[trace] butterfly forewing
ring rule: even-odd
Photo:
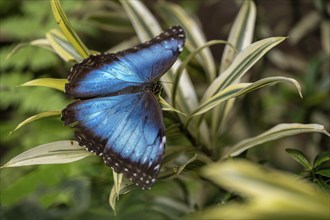
[[[114,95],[120,91],[133,87],[139,87],[143,84],[157,81],[175,62],[183,48],[185,39],[183,29],[178,26],[174,26],[151,40],[126,50],[113,54],[104,53],[96,55],[92,55],[78,64],[74,65],[68,78],[69,82],[66,86],[66,93],[73,98],[89,98],[99,96]]]
[[[114,169],[117,173],[122,173],[136,184],[144,188],[150,188],[154,183],[159,172],[164,152],[166,139],[161,108],[154,93],[157,81],[174,63],[182,50],[185,38],[182,28],[178,26],[174,26],[151,40],[132,48],[113,54],[104,54],[92,55],[73,67],[69,78],[69,82],[66,86],[66,93],[73,98],[80,99],[67,106],[62,113],[62,119],[65,125],[69,125],[76,128],[75,137],[79,144],[86,146],[86,149],[102,157],[105,163]]]

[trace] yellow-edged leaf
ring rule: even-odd
[[[242,152],[251,148],[258,145],[271,141],[281,138],[294,135],[303,133],[318,132],[322,133],[330,137],[330,135],[325,129],[323,125],[315,124],[305,124],[293,123],[291,124],[280,124],[261,134],[252,138],[246,139],[231,147],[227,147],[228,150],[224,156],[224,158],[237,156],[242,153]]]
[[[113,174],[114,184],[111,190],[109,197],[109,204],[113,211],[116,216],[116,202],[119,198],[121,187],[122,179],[123,175],[120,173],[116,173],[113,169]]]
[[[175,173],[175,175],[179,175],[185,168],[186,166],[196,160],[197,156],[197,154],[196,154],[191,158],[183,165],[179,167]]]
[[[206,112],[225,101],[229,99],[237,97],[241,95],[246,94],[255,90],[258,89],[262,88],[266,86],[271,86],[281,82],[289,82],[293,84],[297,89],[300,96],[302,97],[301,88],[298,82],[295,80],[291,78],[283,77],[280,76],[276,77],[268,77],[257,81],[253,83],[239,83],[231,85],[220,91],[216,94],[204,102],[200,104],[200,106],[192,113],[191,117],[194,117],[198,115],[202,114]]]
[[[112,209],[114,213],[115,216],[116,214],[116,202],[118,199],[118,193],[117,195],[115,184],[111,189],[108,201],[110,206]]]
[[[171,111],[175,112],[184,116],[188,116],[186,114],[173,107],[160,96],[159,97],[159,101],[162,106],[162,110],[165,111]]]
[[[78,62],[82,60],[83,59],[82,57],[73,46],[65,37],[59,30],[53,29],[46,34],[46,36],[49,42],[53,49],[63,60],[67,62],[74,61]]]
[[[227,40],[230,44],[234,46],[235,50],[227,44],[224,49],[223,56],[222,54],[221,61],[219,71],[219,75],[223,72],[230,66],[237,55],[241,51],[251,44],[253,38],[254,30],[256,15],[256,8],[254,2],[250,0],[247,0],[242,2],[241,8],[232,26]],[[235,99],[231,99],[221,105],[217,106],[212,112],[211,130],[211,134],[214,147],[218,139],[217,138],[217,134],[222,132],[227,125],[226,120],[231,112],[235,102]],[[236,83],[240,82],[240,80],[237,80]]]
[[[229,67],[233,61],[237,54],[237,51],[240,52],[244,49],[251,44],[253,37],[255,23],[256,13],[256,8],[254,2],[250,0],[244,1],[231,29],[227,41],[235,47],[231,47],[228,45],[225,46],[221,61],[219,72],[219,75]]]
[[[221,40],[214,40],[207,42],[203,45],[192,52],[187,57],[176,70],[174,74],[175,78],[174,81],[174,85],[172,91],[172,101],[174,108],[175,106],[175,99],[178,88],[179,83],[183,72],[190,61],[198,54],[204,49],[213,45],[220,44],[225,44],[228,42]]]
[[[69,82],[68,81],[67,79],[63,79],[47,78],[40,78],[42,79],[38,79],[32,80],[20,85],[21,86],[37,86],[53,88],[58,90],[64,92],[65,88],[65,84]]]
[[[170,2],[166,1],[162,1],[157,5],[160,13],[164,19],[168,23],[175,24],[179,24],[185,29],[187,39],[186,43],[186,47],[191,51],[193,51],[201,47],[206,44],[206,38],[203,31],[196,20],[191,17],[180,5]],[[216,76],[216,69],[214,60],[210,48],[204,48],[206,49],[197,54],[196,58],[197,60],[205,71],[208,82],[212,82]]]
[[[93,154],[87,151],[76,142],[71,140],[67,140],[63,141],[59,141],[46,144],[36,147],[24,152],[13,158],[8,162],[0,168],[11,167],[24,166],[42,164],[61,164],[73,162],[84,158]]]
[[[10,132],[10,134],[15,131],[24,126],[32,122],[41,118],[49,117],[53,116],[57,116],[61,115],[61,111],[46,111],[48,112],[37,113],[39,114],[30,117],[25,120],[17,125],[17,126],[14,130]]]
[[[51,0],[51,6],[53,13],[55,19],[58,25],[65,36],[72,45],[78,52],[81,56],[81,57],[85,58],[89,56],[89,51],[85,45],[83,43],[73,28],[68,19],[61,5],[59,0]]]
[[[249,46],[237,55],[237,56],[233,62],[226,71],[222,73],[219,77],[218,76],[209,87],[203,96],[202,101],[204,101],[216,93],[225,88],[239,79],[258,61],[271,49],[286,39],[286,37],[273,37],[264,39],[254,43]]]
[[[242,90],[252,85],[252,83],[236,83],[238,84],[234,84],[227,87],[223,90],[219,91],[218,93],[211,97],[207,100],[199,105],[199,106],[196,110],[192,112],[191,117],[194,117],[202,114],[205,113],[210,110],[216,106],[229,99],[237,97],[237,94]]]
[[[224,205],[219,205],[208,208],[196,213],[189,215],[187,219],[240,219],[244,220],[257,219],[322,219],[328,219],[329,215],[329,194],[321,191],[313,185],[298,179],[295,175],[264,168],[259,165],[253,164],[249,162],[241,160],[226,160],[228,161],[215,163],[202,169],[201,174],[206,178],[223,188],[242,196],[244,198],[248,198],[243,202],[231,202]]]

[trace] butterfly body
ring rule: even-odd
[[[65,87],[66,93],[71,97],[78,100],[70,104],[62,112],[62,119],[65,125],[76,127],[75,138],[80,145],[86,146],[86,149],[102,157],[105,163],[118,173],[122,173],[136,184],[144,188],[149,188],[153,185],[160,170],[160,166],[162,161],[166,142],[165,130],[161,108],[156,95],[159,91],[160,85],[158,81],[161,77],[174,63],[182,50],[185,41],[183,29],[178,26],[174,26],[151,40],[132,48],[113,54],[104,53],[90,56],[78,64],[74,65],[68,78],[69,82]]]

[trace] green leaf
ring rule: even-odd
[[[285,37],[273,37],[264,39],[254,43],[248,47],[238,54],[234,61],[227,70],[220,75],[208,88],[202,99],[204,101],[221,90],[225,88],[241,78],[245,73],[271,49],[286,39]]]
[[[209,208],[197,213],[190,215],[188,219],[327,219],[329,216],[329,211],[328,200],[330,195],[319,190],[312,185],[300,180],[296,176],[286,173],[282,173],[274,170],[266,169],[258,165],[242,160],[229,160],[213,164],[206,167],[201,170],[201,174],[205,177],[221,187],[247,198],[243,204],[238,202],[232,202],[226,205],[216,206]]]
[[[51,5],[54,17],[58,25],[65,36],[72,45],[78,52],[81,56],[81,57],[85,58],[89,56],[89,51],[87,48],[80,39],[70,23],[61,5],[59,0],[51,0]]]
[[[315,158],[313,163],[313,167],[315,168],[321,165],[322,163],[327,161],[330,160],[330,150],[324,152],[320,152]]]
[[[314,183],[315,181],[318,185],[324,192],[329,193],[330,193],[330,185],[325,181],[321,178],[317,178],[319,179],[314,179]]]
[[[185,168],[186,166],[196,160],[197,156],[197,154],[194,155],[194,156],[189,159],[186,163],[179,167],[175,173],[175,175],[179,175]]]
[[[315,124],[305,124],[293,123],[291,124],[280,124],[261,134],[257,136],[252,138],[246,139],[231,147],[227,149],[229,150],[224,154],[224,158],[237,156],[242,153],[242,152],[251,148],[258,145],[275,140],[281,138],[294,135],[303,133],[318,132],[322,133],[328,136],[330,136],[330,135],[325,129],[323,125]]]
[[[173,167],[172,169],[168,169],[164,171],[160,172],[159,176],[158,174],[158,179],[161,180],[166,180],[175,178],[181,174],[186,168],[189,165],[193,165],[194,162],[197,162],[197,164],[203,163],[203,164],[212,162],[209,158],[204,155],[203,155],[196,151],[189,151],[189,156],[187,154],[187,158],[186,158],[182,161],[186,161],[182,165]],[[182,151],[181,151],[177,153],[171,153],[171,155],[167,155],[164,161],[163,166],[174,166],[172,165],[168,165],[174,162],[173,160],[178,160],[178,157],[180,157],[180,152],[182,156]],[[193,153],[193,156],[191,156],[190,157],[191,153]],[[185,152],[188,153],[188,151]]]
[[[255,23],[256,15],[256,9],[255,5],[253,1],[247,0],[249,1],[244,1],[231,29],[227,41],[235,47],[233,48],[226,44],[222,57],[219,71],[219,75],[229,67],[233,61],[237,54],[237,51],[240,52],[244,49],[251,44],[253,37]]]
[[[184,116],[186,116],[186,114],[173,107],[160,96],[159,97],[159,101],[162,106],[162,110],[165,111],[171,111],[175,112]]]
[[[65,84],[69,82],[68,81],[67,79],[63,79],[47,78],[41,78],[43,79],[38,79],[32,80],[20,85],[21,86],[37,86],[53,88],[58,90],[64,92],[65,88]]]
[[[73,60],[78,62],[82,60],[83,59],[82,57],[73,46],[65,37],[61,32],[55,29],[52,30],[46,33],[46,36],[49,42],[53,49],[64,61],[68,62],[73,61]]]
[[[222,56],[219,71],[219,75],[223,72],[230,66],[237,55],[241,51],[251,44],[253,38],[254,28],[256,16],[256,9],[255,5],[253,1],[243,1],[241,8],[231,28],[227,41],[235,47],[230,47],[229,44],[226,45]],[[222,131],[226,126],[226,120],[231,112],[235,102],[235,99],[231,99],[226,102],[218,106],[212,111],[211,132],[214,148],[216,146],[217,138],[217,134]],[[239,80],[236,81],[239,82]]]
[[[222,90],[228,86],[238,81],[245,73],[271,49],[287,38],[281,37],[273,37],[271,38],[264,39],[254,43],[246,48],[238,54],[235,58],[233,62],[220,76],[215,79],[204,94],[202,98],[202,102],[206,101],[208,98]],[[215,117],[212,121],[212,129],[211,133],[212,133],[214,137],[217,132],[222,120],[219,113],[214,113]]]
[[[213,40],[208,42],[207,42],[203,45],[195,50],[189,54],[187,58],[183,61],[179,67],[179,68],[176,69],[174,83],[172,94],[172,102],[175,108],[175,99],[181,77],[186,67],[191,60],[204,49],[209,47],[210,46],[218,44],[225,44],[228,42],[221,40]]]
[[[191,117],[194,117],[202,114],[205,113],[210,110],[216,106],[229,99],[237,97],[237,93],[238,95],[243,89],[247,88],[253,84],[251,83],[237,83],[239,84],[234,84],[229,86],[223,90],[220,91],[216,94],[204,102],[200,104],[198,108],[192,112]]]
[[[13,158],[0,168],[12,167],[33,165],[40,164],[60,164],[73,162],[84,158],[88,156],[93,155],[80,146],[74,141],[65,140],[67,141],[59,141],[46,144],[38,146],[22,153]]]
[[[167,23],[176,24],[180,24],[184,28],[186,35],[187,39],[186,44],[188,50],[193,51],[201,47],[206,44],[206,38],[203,33],[203,30],[199,26],[198,22],[195,21],[180,5],[169,2],[163,1],[156,5],[158,10],[164,19]],[[196,56],[197,60],[205,71],[207,80],[211,82],[216,78],[216,72],[215,63],[210,49],[206,47],[206,49],[202,51]]]
[[[115,191],[117,196],[119,196],[119,194],[121,187],[123,174],[121,173],[117,173],[114,171],[113,171],[114,187]]]
[[[264,39],[254,43],[246,48],[241,52],[237,55],[233,62],[221,75],[216,78],[208,88],[204,94],[201,100],[202,104],[204,102],[212,96],[230,85],[235,83],[258,61],[271,49],[287,38],[281,37],[273,37],[271,38]],[[212,146],[213,148],[217,139],[217,135],[222,118],[220,113],[214,113],[215,115],[211,122],[211,140]]]
[[[114,184],[111,190],[109,197],[109,204],[113,211],[116,216],[116,201],[120,199],[119,198],[121,187],[123,174],[119,173],[116,173],[113,169],[113,174]]]
[[[312,170],[312,165],[308,160],[306,156],[306,155],[302,154],[304,153],[300,151],[295,149],[285,149],[288,154],[295,160],[299,163],[305,168],[308,170]]]
[[[231,85],[222,90],[215,94],[207,100],[199,105],[199,107],[193,112],[191,117],[193,117],[202,114],[206,112],[225,101],[229,99],[237,97],[241,95],[243,95],[266,86],[271,86],[276,84],[280,82],[289,82],[295,85],[301,97],[302,97],[301,90],[299,83],[295,80],[291,78],[283,77],[277,76],[279,77],[270,77],[259,80],[253,83],[239,83]]]
[[[330,178],[330,168],[326,168],[328,169],[321,169],[316,172],[316,174],[318,174],[328,178]]]
[[[156,19],[142,2],[138,1],[130,1],[120,0],[120,4],[121,3],[131,22],[141,42],[142,42],[146,41],[160,33],[162,31],[160,26]]]
[[[57,116],[61,115],[61,111],[46,111],[48,112],[43,112],[36,115],[30,117],[19,124],[17,126],[11,133],[10,131],[10,134],[15,131],[24,126],[27,124],[31,123],[32,122],[41,118],[49,117],[53,116]]]
[[[118,199],[118,192],[117,194],[115,186],[113,186],[110,192],[109,198],[108,200],[109,204],[112,209],[114,213],[115,216],[116,214],[116,202]]]

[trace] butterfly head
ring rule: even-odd
[[[163,89],[160,82],[158,81],[152,85],[150,89],[151,90],[153,94],[158,95],[160,95]]]

